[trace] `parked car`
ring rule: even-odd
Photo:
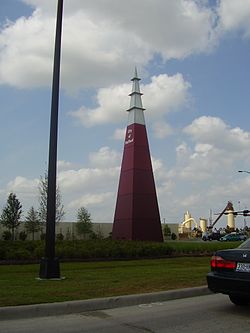
[[[220,241],[245,241],[247,238],[247,236],[243,234],[237,233],[231,233],[229,234],[228,234],[220,238]]]
[[[234,249],[220,250],[216,251],[211,260],[211,272],[207,274],[207,281],[208,287],[211,291],[220,293],[227,294],[232,302],[237,305],[246,305],[250,303],[250,239],[248,239],[238,247]]]
[[[202,240],[205,241],[220,240],[220,238],[223,236],[219,233],[221,232],[207,232],[202,235]]]

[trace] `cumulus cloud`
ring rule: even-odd
[[[250,149],[250,133],[245,131],[238,127],[232,128],[228,125],[221,119],[216,117],[203,116],[196,119],[188,126],[184,128],[184,132],[190,135],[193,140],[214,145],[218,148],[223,149],[226,147],[233,153],[236,154],[239,150],[242,154],[242,149]]]
[[[0,192],[0,206],[3,207],[6,205],[7,199],[10,193],[15,193],[17,197],[17,199],[21,202],[22,206],[22,210],[23,212],[22,217],[24,217],[24,215],[29,208],[33,205],[34,207],[37,205],[38,199],[38,189],[39,179],[29,179],[25,177],[19,176],[17,176],[12,180],[7,183],[6,187],[1,189]]]
[[[123,84],[121,85],[108,87],[99,89],[96,96],[98,106],[93,109],[82,106],[79,110],[70,112],[70,116],[71,115],[77,119],[85,126],[90,127],[95,125],[111,123],[117,123],[121,122],[124,117],[125,110],[128,108],[128,95],[132,87],[128,84]]]
[[[154,135],[155,137],[161,139],[165,138],[173,133],[173,129],[167,123],[163,122],[155,122],[153,125],[153,129]]]
[[[125,134],[126,128],[118,128],[116,129],[115,130],[113,135],[113,139],[118,140],[124,140],[125,136]]]
[[[58,161],[57,162],[57,168],[59,172],[64,170],[68,170],[73,168],[75,167],[74,163],[68,162],[69,161],[60,160]]]
[[[250,0],[236,0],[238,1],[230,0],[221,0],[218,10],[219,15],[220,19],[220,25],[222,30],[227,32],[232,31],[241,31],[244,37],[250,37]]]
[[[58,176],[58,180],[59,184],[63,191],[73,191],[78,192],[84,190],[85,191],[95,190],[96,186],[100,189],[105,187],[108,182],[112,183],[117,177],[119,170],[117,166],[112,168],[83,168],[76,170],[69,170],[61,172]]]
[[[187,137],[191,141],[182,142],[176,149],[177,162],[173,176],[197,184],[201,181],[213,181],[220,178],[223,179],[227,174],[229,175],[237,169],[237,161],[243,165],[249,162],[250,137],[250,133],[238,128],[232,128],[223,121],[222,119],[215,117],[202,116],[194,120],[190,125],[186,126],[183,130]]]
[[[69,91],[73,91],[90,87],[102,87],[123,82],[125,78],[135,64],[143,69],[157,53],[165,61],[171,59],[181,59],[193,54],[210,51],[218,41],[219,33],[241,30],[246,38],[250,36],[250,0],[222,0],[213,8],[209,7],[207,1],[185,0],[166,1],[158,0],[117,2],[113,0],[97,1],[87,0],[83,2],[79,0],[72,0],[65,3],[63,26],[62,53],[62,86]],[[56,1],[42,0],[22,0],[28,5],[35,9],[30,17],[22,17],[13,22],[7,21],[5,25],[0,32],[0,83],[22,88],[31,88],[51,85],[55,27]],[[143,20],[137,19],[143,15]]]
[[[13,193],[17,193],[17,195],[21,195],[23,197],[32,197],[34,194],[38,187],[39,181],[40,180],[36,179],[31,180],[24,177],[18,176],[13,180],[11,181],[7,184],[7,189],[6,189],[8,193],[13,192]]]
[[[98,152],[94,152],[90,153],[89,158],[90,164],[95,166],[103,168],[104,167],[113,167],[119,165],[119,163],[121,159],[121,154],[114,150],[110,149],[110,147],[104,146],[106,147],[101,147]]]
[[[232,200],[235,206],[240,199],[245,206],[250,199],[249,188],[250,176],[246,174],[238,174],[237,170],[244,168],[248,170],[250,161],[249,157],[250,141],[250,133],[238,128],[234,128],[230,126],[221,119],[214,117],[201,117],[196,119],[182,130],[186,138],[176,147],[176,163],[169,168],[163,163],[160,169],[156,170],[155,174],[162,216],[167,212],[169,222],[181,222],[180,213],[189,210],[198,222],[199,217],[209,217],[209,210],[210,208],[217,212],[221,211],[225,206],[228,200]],[[157,179],[161,173],[161,180]],[[240,221],[236,221],[241,228]],[[222,222],[220,222],[225,225],[226,221]],[[211,219],[215,219],[213,215]]]
[[[187,106],[189,102],[189,90],[191,86],[189,82],[185,81],[182,75],[178,73],[178,74],[171,76],[164,74],[157,76],[153,76],[149,84],[141,85],[141,90],[146,94],[143,97],[143,103],[147,110],[147,117],[151,119],[157,119],[161,118],[168,113]],[[81,107],[79,110],[70,112],[72,116],[80,120],[83,125],[88,127],[101,124],[114,123],[120,123],[124,118],[124,110],[128,109],[129,102],[128,95],[131,90],[131,85],[127,84],[124,84],[100,89],[97,94],[97,99],[98,107],[91,109],[92,108]],[[161,127],[161,136],[166,134],[166,124],[163,130]],[[168,132],[171,130],[168,126]],[[156,127],[160,125],[155,124]]]
[[[72,209],[78,209],[81,207],[87,207],[95,205],[103,205],[103,203],[111,198],[115,199],[114,197],[114,193],[112,192],[107,192],[105,193],[101,193],[97,194],[89,193],[76,199],[77,200],[72,200],[68,205],[69,208]]]
[[[91,214],[93,211],[93,219],[97,218],[101,221],[105,220],[111,222],[115,200],[116,192],[118,185],[120,166],[120,154],[108,147],[101,147],[98,151],[90,154],[89,159],[90,167],[73,168],[72,163],[65,161],[61,161],[57,163],[63,167],[58,169],[57,179],[66,213],[66,219],[71,220],[75,220],[76,210],[82,206],[91,206]],[[38,208],[39,200],[38,187],[39,183],[39,179],[30,179],[20,176],[18,176],[10,181],[5,188],[1,189],[0,194],[0,202],[3,207],[10,192],[15,193],[23,206],[23,211],[27,212],[31,205]]]
[[[40,11],[35,11],[32,16],[28,18],[22,17],[18,19],[15,23],[9,22],[7,26],[0,32],[0,83],[6,84],[20,88],[47,86],[51,77],[52,67],[52,42],[53,38],[50,33],[53,25],[51,18],[42,16]]]
[[[146,2],[142,0],[134,2],[130,0],[125,3],[108,0],[95,2],[91,1],[70,0],[70,4],[65,1],[62,47],[62,86],[69,91],[81,89],[87,87],[99,87],[122,82],[135,64],[142,68],[153,58],[155,54],[160,54],[163,60],[174,58],[183,58],[193,53],[206,52],[213,44],[214,35],[213,31],[214,21],[214,12],[204,4],[191,0],[179,0],[173,1],[151,0]],[[45,0],[25,0],[24,2],[34,8],[33,14],[29,17],[23,17],[14,22],[10,22],[0,31],[0,83],[22,88],[31,88],[51,85],[56,7],[56,2]],[[143,15],[143,20],[137,19]]]

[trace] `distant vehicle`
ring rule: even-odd
[[[228,234],[224,236],[219,239],[221,241],[245,241],[247,238],[247,236],[243,234],[235,233],[232,233]]]
[[[228,295],[232,303],[236,305],[246,305],[250,304],[250,239],[248,239],[238,247],[234,249],[220,250],[216,251],[214,255],[211,259],[211,271],[207,275],[207,281],[208,287],[211,291],[216,292],[222,293]]]
[[[202,240],[205,241],[220,240],[220,238],[223,236],[219,233],[221,232],[214,232],[210,233],[204,233],[202,237]]]

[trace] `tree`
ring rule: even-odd
[[[32,234],[32,240],[34,240],[34,234],[39,231],[41,230],[41,221],[40,221],[38,212],[33,208],[33,205],[27,213],[25,224],[25,228],[27,232]]]
[[[22,206],[20,202],[14,193],[10,193],[7,200],[7,203],[1,214],[1,221],[2,225],[9,229],[11,231],[12,239],[13,241],[15,238],[15,230],[17,229],[21,222],[20,223],[20,219],[22,212]]]
[[[44,179],[41,175],[40,180],[40,182],[38,187],[39,193],[39,207],[38,212],[40,221],[44,224],[46,223],[47,215],[47,202],[48,182],[48,176],[46,172],[45,171]],[[59,186],[57,186],[56,191],[56,223],[60,222],[63,218],[64,214],[65,216],[64,206],[62,203],[60,191]]]
[[[91,216],[87,209],[83,207],[82,206],[79,210],[78,208],[77,217],[77,221],[76,225],[77,233],[80,235],[84,235],[93,233],[92,232],[92,225]]]
[[[163,233],[165,238],[170,238],[171,236],[171,229],[170,228],[166,223],[163,228]]]

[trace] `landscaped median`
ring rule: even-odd
[[[167,257],[187,255],[210,255],[215,251],[221,249],[230,248],[238,246],[241,242],[221,242],[215,241],[211,242],[193,241],[169,241],[162,243],[135,241],[115,241],[109,239],[95,240],[82,241],[78,240],[68,241],[56,241],[56,254],[62,261],[73,260],[98,260],[127,259],[148,258]],[[39,261],[42,256],[44,256],[44,250],[45,246],[43,241],[0,241],[0,263],[5,261],[9,262],[28,261]]]
[[[181,242],[157,243],[131,242],[95,241],[83,242],[62,242],[57,243],[57,254],[61,253],[61,257],[82,260],[86,259],[91,260],[98,258],[107,259],[101,261],[61,262],[61,275],[66,278],[59,281],[47,280],[38,280],[39,264],[13,265],[0,265],[0,306],[70,301],[115,296],[162,291],[206,285],[206,275],[210,268],[210,255],[218,248],[235,247],[239,243],[224,244],[217,242],[208,243],[198,242]],[[21,242],[26,248],[21,248],[19,242],[11,242],[8,247],[9,251],[28,251],[38,253],[37,249],[41,247],[42,243],[36,247],[34,242]],[[131,259],[140,257],[155,256],[155,259]],[[29,259],[35,258],[31,253]],[[156,257],[166,256],[160,259]],[[123,258],[128,260],[117,260]],[[116,260],[109,260],[114,257]],[[8,258],[14,260],[14,257]]]

